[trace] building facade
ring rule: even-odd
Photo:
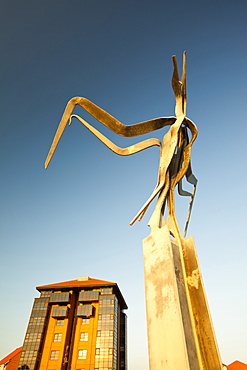
[[[76,280],[36,287],[40,294],[40,298],[35,298],[26,333],[18,366],[18,370],[127,370],[127,356],[126,315],[123,311],[128,307],[116,283],[85,277],[81,277]]]

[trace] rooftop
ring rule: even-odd
[[[237,360],[227,366],[227,369],[230,370],[247,370],[247,364],[245,364]]]
[[[58,283],[54,283],[46,285],[44,285],[36,287],[37,290],[41,292],[41,291],[48,290],[62,290],[69,289],[82,288],[113,287],[113,291],[117,296],[123,309],[127,309],[128,308],[126,303],[118,286],[117,283],[108,281],[91,278],[88,276],[81,276],[83,277],[79,277],[75,280],[67,281]]]
[[[6,364],[9,361],[15,356],[19,353],[21,352],[22,348],[23,347],[18,347],[20,348],[17,348],[8,355],[6,356],[1,360],[0,361],[0,365]]]

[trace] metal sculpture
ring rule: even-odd
[[[110,149],[115,153],[124,156],[136,153],[153,146],[158,146],[160,149],[160,161],[157,185],[149,198],[137,214],[130,223],[132,225],[137,219],[140,221],[145,213],[149,205],[156,196],[159,196],[153,216],[148,224],[153,228],[162,225],[165,206],[166,202],[168,206],[168,222],[172,235],[180,234],[175,215],[174,206],[174,188],[178,183],[178,191],[180,195],[187,196],[191,196],[190,208],[188,214],[184,235],[186,234],[197,181],[191,170],[190,158],[192,145],[197,135],[197,127],[191,120],[186,117],[186,55],[184,52],[183,67],[183,72],[181,82],[179,76],[176,56],[173,56],[174,71],[172,78],[172,85],[176,100],[176,117],[163,117],[131,125],[125,125],[120,122],[109,114],[87,99],[82,97],[74,97],[68,102],[59,125],[50,150],[45,163],[45,168],[47,168],[63,132],[67,125],[71,124],[72,118],[76,118]],[[135,137],[167,126],[171,127],[164,137],[162,142],[155,138],[148,139],[126,148],[121,148],[117,146],[96,129],[78,115],[72,114],[75,105],[79,105],[88,112],[100,122],[117,134],[127,137]],[[182,189],[182,179],[185,175],[187,181],[194,185],[193,192],[190,193]],[[192,138],[189,140],[188,130]]]
[[[153,146],[158,146],[160,150],[160,160],[157,184],[152,193],[130,224],[142,218],[151,202],[158,197],[154,211],[149,222],[151,229],[150,235],[143,240],[144,269],[148,336],[150,370],[157,370],[165,369],[170,370],[178,369],[183,370],[221,370],[222,366],[204,289],[193,238],[184,239],[180,232],[175,213],[174,192],[176,185],[180,195],[191,197],[187,220],[184,233],[185,238],[187,230],[197,182],[191,168],[191,148],[197,136],[197,127],[186,115],[186,53],[184,53],[182,76],[180,81],[176,57],[173,55],[173,67],[172,86],[176,101],[175,112],[175,117],[162,117],[131,125],[125,125],[84,97],[73,97],[67,104],[53,141],[45,163],[45,168],[47,168],[63,132],[68,124],[70,125],[73,118],[77,119],[112,151],[120,155],[131,155]],[[148,139],[126,148],[121,148],[117,146],[91,125],[73,112],[75,105],[79,105],[100,122],[117,134],[126,137],[134,137],[160,129],[166,126],[171,126],[164,136],[162,142],[156,138]],[[184,176],[193,186],[193,191],[190,193],[182,189],[182,180]],[[164,218],[164,211],[167,206],[167,219]]]

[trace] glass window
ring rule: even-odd
[[[93,301],[98,301],[99,297],[99,291],[83,291],[81,292],[80,292],[79,296],[79,300],[80,302]]]
[[[43,291],[40,293],[40,297],[46,297],[51,296],[49,295],[53,292],[50,290],[48,291]]]
[[[88,337],[89,333],[87,332],[81,332],[80,335],[80,341],[88,341]]]
[[[69,302],[70,297],[70,293],[68,292],[63,292],[59,293],[55,292],[56,293],[52,293],[50,297],[50,302]]]
[[[112,294],[112,288],[102,288],[101,291],[102,294]]]
[[[78,353],[78,359],[86,359],[87,355],[87,350],[79,350]]]
[[[89,320],[91,319],[82,319],[82,325],[86,325],[89,324]]]
[[[68,307],[66,306],[56,306],[58,307],[53,307],[52,312],[52,317],[57,318],[63,318],[67,316]]]
[[[58,319],[57,318],[56,325],[60,326],[64,325],[64,320],[62,319]]]
[[[32,342],[39,341],[41,337],[41,333],[27,333],[25,339],[25,343],[28,342]]]
[[[38,325],[40,325],[44,323],[45,319],[46,318],[40,317],[31,317],[29,322],[29,326]]]
[[[95,354],[98,355],[100,354],[100,348],[96,348],[96,350]]]
[[[78,306],[77,309],[77,316],[92,316],[93,312],[93,306],[91,305],[81,305],[83,306]]]
[[[59,355],[59,351],[57,350],[53,351],[51,351],[50,360],[58,360]]]
[[[54,336],[54,340],[52,341],[57,342],[61,342],[62,338],[62,333],[55,333]]]

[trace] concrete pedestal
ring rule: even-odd
[[[148,339],[150,370],[221,370],[222,366],[219,355],[206,302],[197,260],[193,248],[189,248],[184,261],[184,257],[179,246],[170,239],[170,234],[166,224],[161,228],[156,228],[148,237],[143,240],[144,269],[145,281]],[[194,244],[185,241],[184,245],[186,248]],[[191,291],[193,291],[191,300]],[[206,313],[199,310],[205,311],[206,306]]]

